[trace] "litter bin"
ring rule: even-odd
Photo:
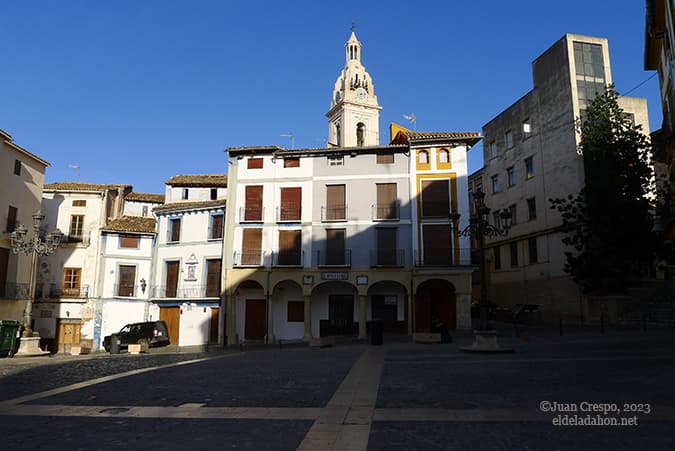
[[[111,334],[110,345],[110,354],[120,354],[120,340],[118,336],[119,335],[114,334],[112,336]]]
[[[12,357],[15,351],[16,339],[17,333],[19,329],[20,323],[14,320],[0,320],[0,356],[5,356]]]
[[[383,329],[381,320],[373,320],[369,322],[370,334],[370,345],[383,345]]]

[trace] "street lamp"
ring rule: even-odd
[[[474,350],[499,350],[496,341],[496,332],[489,327],[489,305],[487,293],[487,288],[485,256],[485,237],[507,236],[512,224],[512,216],[509,210],[505,209],[494,216],[495,224],[490,224],[489,215],[491,210],[484,203],[485,193],[480,190],[472,193],[475,209],[475,213],[470,217],[468,225],[464,229],[457,231],[458,235],[469,237],[474,240],[478,241],[479,253],[479,265],[481,277],[481,289],[479,305],[480,309],[480,329],[475,331],[476,341],[473,346]],[[456,231],[460,216],[459,212],[454,211],[448,215]]]
[[[13,253],[17,254],[22,253],[27,255],[31,255],[31,265],[29,291],[29,298],[24,313],[23,322],[24,330],[21,338],[28,338],[33,336],[33,332],[31,327],[32,317],[32,305],[34,301],[36,284],[37,256],[46,256],[54,253],[61,241],[62,237],[62,233],[57,229],[49,233],[43,238],[40,232],[40,228],[45,216],[39,212],[33,213],[33,236],[28,239],[27,234],[28,230],[24,226],[20,225],[11,233],[11,245]]]

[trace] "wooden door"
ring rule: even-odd
[[[266,333],[266,300],[250,299],[246,299],[245,326],[245,339],[263,339]]]
[[[219,320],[219,307],[211,307],[210,333],[209,338],[209,343],[217,343],[218,338]]]
[[[376,219],[395,219],[397,216],[396,206],[397,194],[396,183],[384,183],[376,185],[377,189]]]
[[[249,266],[258,266],[262,264],[261,254],[262,244],[262,228],[243,228],[242,249],[242,253],[241,264]]]
[[[330,185],[326,186],[327,193],[325,220],[342,220],[346,219],[345,185]]]
[[[179,341],[180,307],[161,307],[160,310],[160,319],[166,323],[170,340],[170,344],[178,345]]]
[[[166,263],[166,280],[165,297],[170,298],[176,297],[177,293],[178,280],[179,266],[179,261],[170,261]]]
[[[290,188],[281,188],[281,204],[279,221],[300,221],[301,215],[301,187],[292,187]]]
[[[332,334],[339,335],[352,335],[354,332],[354,322],[353,313],[354,301],[352,295],[329,295],[329,326]]]
[[[58,353],[70,353],[72,346],[80,346],[81,326],[80,322],[74,322],[70,321],[59,321],[57,340],[56,344]]]

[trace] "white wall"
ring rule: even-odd
[[[209,340],[211,313],[211,308],[198,306],[191,304],[183,304],[181,307],[181,313],[179,329],[179,346],[186,346],[207,344]]]

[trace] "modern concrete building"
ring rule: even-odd
[[[32,233],[33,220],[32,215],[40,210],[45,171],[49,163],[17,144],[9,133],[0,130],[0,195],[0,265],[0,319],[22,321],[25,307],[29,294],[29,286],[31,266],[31,256],[12,253],[10,235],[18,225],[23,225]]]
[[[567,34],[532,62],[534,88],[483,126],[484,176],[485,204],[495,212],[509,208],[513,215],[513,226],[508,236],[487,240],[489,265],[490,301],[507,306],[518,303],[541,304],[546,318],[553,320],[562,317],[578,318],[586,316],[586,308],[577,287],[563,270],[566,248],[561,241],[564,236],[558,229],[561,224],[560,214],[549,208],[549,199],[576,195],[585,184],[583,158],[576,152],[580,137],[575,128],[575,120],[584,114],[584,109],[612,80],[608,43],[604,38]],[[620,105],[648,135],[649,131],[646,99],[620,97]]]

